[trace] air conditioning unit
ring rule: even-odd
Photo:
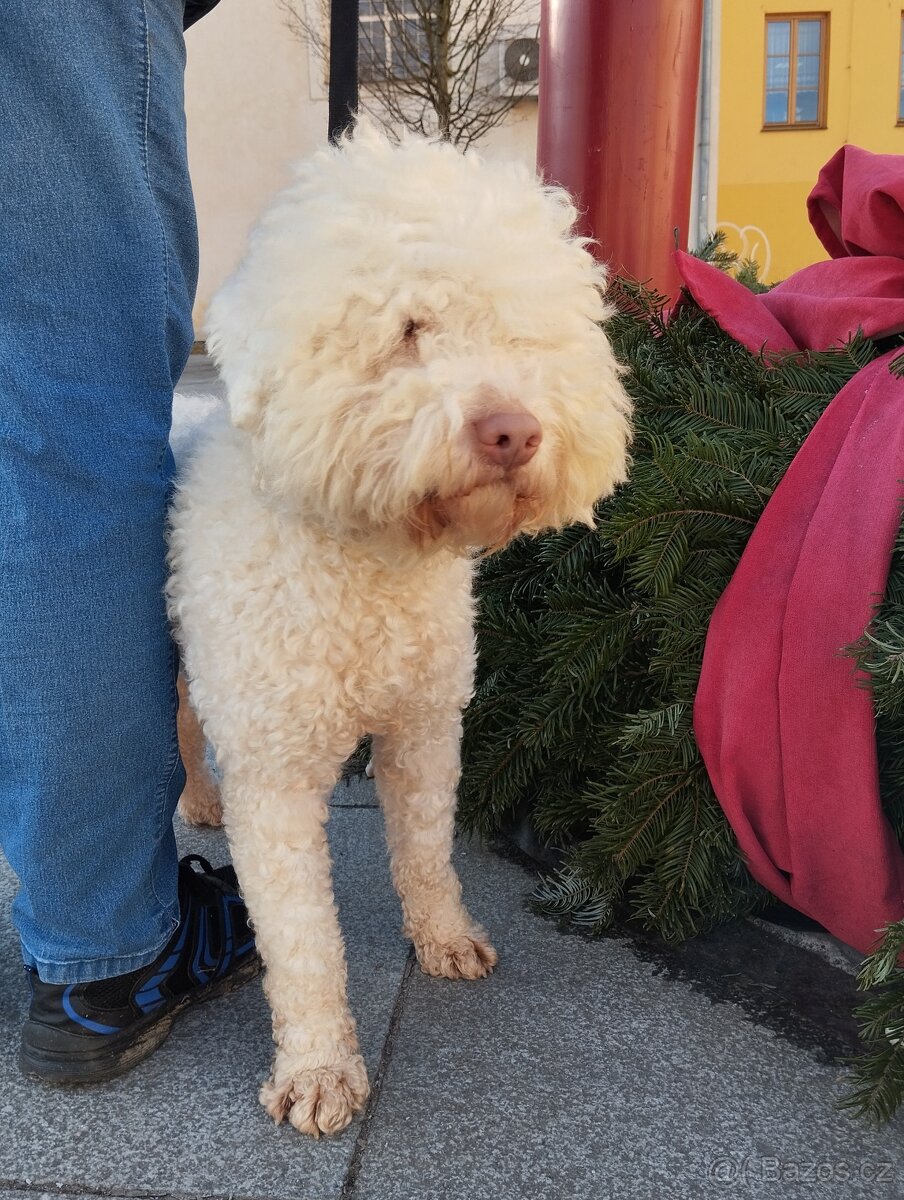
[[[539,37],[520,34],[514,34],[499,41],[498,46],[499,54],[498,91],[499,96],[534,97],[538,96],[540,49]]]

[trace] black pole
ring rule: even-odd
[[[336,142],[354,121],[358,107],[358,44],[359,0],[331,0],[330,18],[329,107],[329,137],[331,142]]]

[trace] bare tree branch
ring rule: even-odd
[[[500,67],[500,45],[512,37],[537,37],[537,0],[382,0],[362,5],[361,38],[361,108],[391,134],[405,127],[427,135],[438,135],[466,149],[502,122],[522,97],[518,78],[506,78]],[[312,48],[325,67],[328,60],[329,0],[276,0],[292,33]]]

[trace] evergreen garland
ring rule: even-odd
[[[631,370],[626,382],[636,405],[631,481],[599,509],[596,530],[579,527],[516,543],[481,564],[477,585],[479,657],[475,696],[466,715],[459,817],[463,826],[489,836],[527,813],[541,839],[566,851],[562,868],[537,886],[532,901],[542,911],[596,931],[620,916],[638,920],[670,942],[681,940],[728,918],[747,915],[771,902],[743,865],[734,837],[712,791],[692,733],[692,709],[710,617],[769,498],[828,402],[881,348],[860,336],[833,352],[792,354],[769,366],[739,345],[689,302],[666,322],[664,298],[619,279],[610,290],[618,311],[608,328],[618,356]],[[853,1066],[846,1106],[883,1121],[904,1101],[904,922],[900,921],[863,965],[859,984],[876,992],[857,1013],[867,1051]],[[883,805],[899,839],[904,841],[904,533],[899,533],[885,596],[861,642],[848,650],[872,678]],[[705,254],[723,266],[731,266],[715,239]],[[758,290],[754,265],[742,264],[746,283]],[[904,355],[892,367],[904,372]]]
[[[638,919],[670,941],[681,940],[726,918],[752,913],[769,899],[744,868],[732,832],[714,796],[692,732],[692,710],[709,619],[772,492],[828,402],[877,352],[873,343],[859,337],[840,350],[788,356],[773,368],[751,354],[690,303],[666,322],[663,298],[633,284],[616,280],[611,293],[619,311],[608,327],[617,355],[631,368],[626,383],[636,405],[631,481],[598,510],[598,528],[574,527],[535,539],[522,539],[481,564],[479,584],[477,691],[466,716],[459,818],[464,826],[490,835],[526,811],[545,842],[568,849],[564,867],[535,894],[543,910],[606,923],[618,912]]]

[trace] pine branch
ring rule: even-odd
[[[904,920],[887,926],[879,946],[864,962],[858,977],[858,988],[878,991],[854,1013],[861,1023],[860,1037],[867,1047],[863,1055],[853,1061],[848,1078],[849,1091],[840,1103],[840,1107],[850,1109],[878,1123],[889,1120],[904,1099],[904,969],[898,964],[904,949]]]

